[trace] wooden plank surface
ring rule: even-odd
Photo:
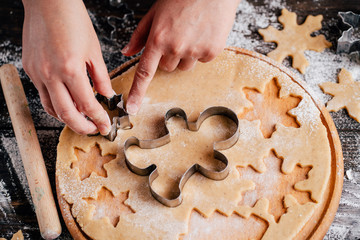
[[[19,153],[17,148],[14,134],[2,91],[0,90],[0,211],[0,236],[10,239],[12,234],[21,229],[26,239],[40,239],[40,234],[38,229],[35,215],[31,204]],[[0,65],[7,63],[14,63],[20,71],[22,80],[39,138],[51,183],[55,195],[55,171],[56,147],[59,135],[63,125],[50,117],[44,112],[41,106],[38,94],[32,83],[21,68],[21,32],[23,17],[23,9],[21,1],[0,0]],[[325,239],[360,239],[360,124],[349,117],[346,111],[342,110],[336,113],[331,113],[339,133],[343,148],[345,173],[343,193],[339,209],[334,222]],[[119,7],[111,6],[108,1],[90,0],[85,2],[103,48],[103,55],[109,71],[129,59],[121,55],[120,50],[129,39],[137,23],[151,5],[152,1],[140,0],[135,1],[131,0],[122,1],[128,3],[128,8],[123,5]],[[258,11],[263,11],[265,6],[273,4],[272,8],[268,10],[280,15],[281,6],[286,6],[299,15],[300,22],[309,14],[324,14],[322,33],[335,45],[340,35],[337,12],[351,10],[360,14],[360,5],[358,0],[349,0],[345,1],[333,0],[302,1],[292,0],[283,1],[259,0],[254,1],[246,0],[241,5],[251,4]],[[257,27],[250,24],[248,37],[259,41],[261,38],[257,32]],[[262,44],[269,47],[255,47],[255,50],[265,54],[275,45],[267,43]],[[59,239],[72,239],[63,224],[63,233]],[[335,52],[335,46],[330,50]],[[129,17],[123,18],[127,13]],[[113,31],[115,25],[117,30]]]

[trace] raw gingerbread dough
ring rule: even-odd
[[[96,137],[79,136],[66,127],[61,134],[58,149],[56,172],[60,193],[71,206],[72,214],[86,235],[94,239],[177,239],[181,236],[185,239],[218,239],[216,234],[224,233],[223,239],[237,237],[271,239],[293,239],[303,228],[319,205],[323,203],[330,174],[331,153],[326,129],[322,123],[319,111],[309,95],[287,75],[277,68],[256,57],[228,50],[206,65],[199,62],[193,70],[186,72],[176,71],[170,74],[162,71],[158,71],[148,90],[142,106],[138,114],[131,118],[133,125],[132,130],[119,130],[116,140],[112,143],[100,136]],[[269,82],[275,79],[279,88],[279,98],[297,97],[301,102],[287,113],[296,119],[298,127],[286,126],[275,119],[276,127],[270,138],[265,138],[260,131],[260,121],[240,119],[240,139],[232,148],[222,151],[228,158],[231,169],[228,177],[221,181],[210,180],[198,174],[192,176],[183,189],[183,202],[180,206],[173,208],[166,207],[154,199],[149,190],[147,178],[139,176],[129,171],[124,161],[123,142],[132,135],[142,139],[154,139],[164,134],[164,114],[172,107],[182,107],[189,117],[189,121],[194,121],[205,108],[218,105],[230,108],[240,116],[245,110],[253,108],[254,104],[246,98],[243,88],[253,89],[263,94]],[[310,167],[306,178],[296,183],[292,191],[309,192],[311,199],[302,203],[289,192],[285,191],[283,206],[286,212],[276,219],[270,210],[271,202],[279,183],[275,177],[261,178],[272,166],[265,165],[264,160],[273,151],[282,161],[280,174],[293,174],[295,167]],[[81,181],[80,170],[73,164],[78,160],[75,153],[76,149],[82,149],[86,154],[98,145],[101,150],[101,156],[116,155],[115,159],[103,165],[108,177],[100,176],[95,172]],[[115,227],[104,211],[100,211],[89,199],[97,199],[99,194],[105,187],[116,197],[127,193],[128,198],[124,202],[132,211],[121,214]],[[232,133],[225,126],[229,126],[229,120],[219,115],[206,120],[201,127],[201,134],[191,143],[194,148],[206,146],[206,141],[214,137],[221,139]],[[134,67],[112,81],[113,87],[118,93],[128,93],[135,71]],[[253,180],[241,177],[239,171],[251,167],[257,170],[251,175],[268,186],[266,194],[260,191]],[[198,229],[201,219],[214,219],[215,223],[207,227],[204,234]],[[244,193],[252,194],[255,205],[247,205],[242,203]],[[264,233],[255,236],[250,233],[257,233],[260,222],[264,222]],[[138,154],[139,161],[149,155]],[[197,211],[202,217],[195,217],[193,210]],[[244,226],[239,224],[254,223],[254,218],[257,223]],[[224,223],[227,231],[220,231]],[[207,238],[205,233],[216,233]],[[180,159],[172,159],[181,165]],[[169,155],[164,151],[156,154]],[[256,101],[262,101],[261,94]],[[165,185],[158,183],[159,188]],[[203,157],[206,157],[206,148]],[[177,131],[181,133],[181,127]],[[248,229],[248,233],[242,233]]]
[[[354,81],[352,77],[350,72],[343,68],[338,75],[339,83],[327,82],[320,84],[320,86],[324,92],[333,96],[333,99],[327,103],[327,109],[330,111],[337,111],[343,108],[346,108],[350,116],[357,121],[360,122],[360,82]]]
[[[325,39],[324,35],[320,35],[313,37],[310,34],[321,29],[321,22],[323,18],[323,15],[313,16],[308,16],[303,24],[299,25],[297,23],[297,14],[290,12],[286,9],[282,9],[282,14],[278,19],[283,26],[283,30],[278,30],[271,26],[265,29],[259,29],[259,33],[263,36],[265,42],[274,42],[278,45],[276,49],[266,55],[281,63],[287,56],[291,56],[293,59],[293,67],[297,69],[304,74],[307,66],[309,64],[304,55],[304,50],[313,50],[321,53],[325,48],[329,48],[333,45]]]

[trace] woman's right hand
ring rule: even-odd
[[[106,135],[110,130],[110,121],[107,113],[95,99],[91,85],[87,76],[87,70],[93,81],[95,90],[105,96],[110,97],[114,95],[111,85],[106,66],[103,59],[99,42],[85,7],[81,0],[55,0],[51,1],[43,0],[32,1],[28,0],[23,0],[25,11],[25,17],[23,31],[23,67],[35,85],[39,92],[42,104],[46,112],[63,122],[76,132],[80,134],[87,134],[99,132]],[[91,121],[85,118],[89,117]]]

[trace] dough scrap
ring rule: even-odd
[[[77,135],[66,126],[61,134],[58,149],[56,172],[60,193],[71,206],[72,215],[85,233],[94,239],[176,239],[196,230],[196,222],[189,227],[191,213],[195,210],[205,218],[216,218],[219,213],[227,217],[248,219],[251,215],[264,220],[268,225],[264,237],[270,238],[275,234],[284,234],[280,238],[276,235],[272,239],[290,239],[299,232],[322,201],[329,177],[331,160],[329,142],[326,129],[323,125],[319,111],[302,87],[301,87],[279,69],[256,57],[228,50],[211,62],[206,64],[198,63],[196,67],[189,72],[176,71],[170,74],[158,71],[148,91],[139,113],[131,119],[134,126],[131,130],[119,130],[115,142],[110,142],[101,136],[91,137]],[[259,120],[250,121],[241,119],[242,139],[230,149],[221,152],[232,162],[229,176],[224,181],[212,181],[196,173],[183,188],[184,202],[176,208],[169,208],[156,201],[149,191],[147,178],[131,173],[124,162],[123,144],[127,138],[134,136],[140,139],[155,139],[164,134],[164,115],[170,108],[179,107],[185,110],[190,121],[194,121],[204,109],[216,105],[228,107],[240,115],[245,109],[255,107],[243,92],[244,87],[254,89],[264,94],[267,84],[275,78],[280,89],[279,97],[284,99],[290,96],[301,98],[301,102],[289,112],[299,124],[298,128],[278,124],[270,138],[264,138],[261,133]],[[296,199],[285,197],[287,210],[276,223],[274,216],[269,211],[270,200],[260,195],[254,206],[240,205],[244,192],[257,190],[253,180],[241,178],[237,166],[252,166],[258,170],[257,175],[261,176],[260,171],[267,172],[266,166],[262,166],[263,160],[272,150],[283,159],[282,168],[285,174],[291,174],[292,167],[297,165],[310,166],[312,172],[305,181],[297,183],[296,190],[311,192],[312,198],[317,202],[298,203]],[[108,217],[97,218],[96,206],[87,199],[98,199],[98,193],[105,187],[116,197],[128,192],[128,198],[123,202],[134,211],[121,215],[115,228]],[[93,173],[81,182],[78,168],[70,168],[76,160],[75,149],[80,149],[87,153],[98,144],[101,156],[116,155],[116,158],[103,165],[107,178]],[[136,68],[132,68],[112,81],[114,89],[118,92],[128,93]],[[203,127],[227,124],[223,117],[214,117],[205,122]],[[248,151],[250,155],[243,159],[237,158],[241,151]],[[293,136],[300,139],[292,141],[300,146],[290,145]],[[218,136],[229,134],[221,128]],[[275,180],[269,190],[276,189],[277,184]],[[210,225],[209,229],[216,231],[217,225]],[[303,146],[312,146],[303,153]],[[238,153],[229,151],[236,148],[240,149]],[[321,173],[321,178],[316,175]]]
[[[287,56],[291,56],[293,59],[293,67],[299,70],[303,74],[304,74],[309,63],[306,59],[304,53],[305,50],[313,50],[321,53],[325,48],[329,48],[333,45],[325,39],[324,35],[320,35],[313,37],[310,34],[321,29],[321,22],[323,18],[323,15],[311,16],[313,15],[308,16],[303,24],[299,25],[297,23],[297,13],[289,12],[286,8],[282,9],[282,14],[278,19],[283,26],[283,30],[278,30],[271,26],[265,29],[260,29],[258,30],[261,36],[263,36],[265,42],[274,42],[278,45],[276,49],[267,54],[267,56],[281,63]]]
[[[340,72],[338,76],[339,83],[327,82],[320,84],[321,89],[326,93],[332,95],[333,97],[327,104],[327,109],[330,111],[337,111],[345,107],[350,116],[357,121],[360,122],[360,82],[354,80],[350,72],[343,68]]]

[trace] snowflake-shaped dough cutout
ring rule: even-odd
[[[299,25],[297,23],[297,17],[296,13],[290,12],[286,9],[282,9],[282,14],[278,19],[283,26],[283,30],[278,30],[271,26],[265,29],[259,29],[259,33],[263,36],[265,42],[274,42],[278,45],[276,49],[266,55],[279,62],[282,62],[287,56],[291,56],[293,59],[293,67],[299,70],[304,75],[306,68],[309,64],[305,57],[304,52],[306,50],[313,50],[321,53],[325,48],[329,48],[333,45],[325,39],[324,35],[319,35],[312,38],[311,33],[320,30],[322,26],[321,22],[324,16],[320,15],[314,16],[309,15],[303,24]]]
[[[337,111],[343,108],[346,108],[350,116],[357,121],[360,122],[360,82],[354,80],[352,77],[350,72],[343,68],[338,75],[339,83],[327,82],[320,84],[320,86],[324,92],[335,97],[327,103],[327,109],[330,111]]]

